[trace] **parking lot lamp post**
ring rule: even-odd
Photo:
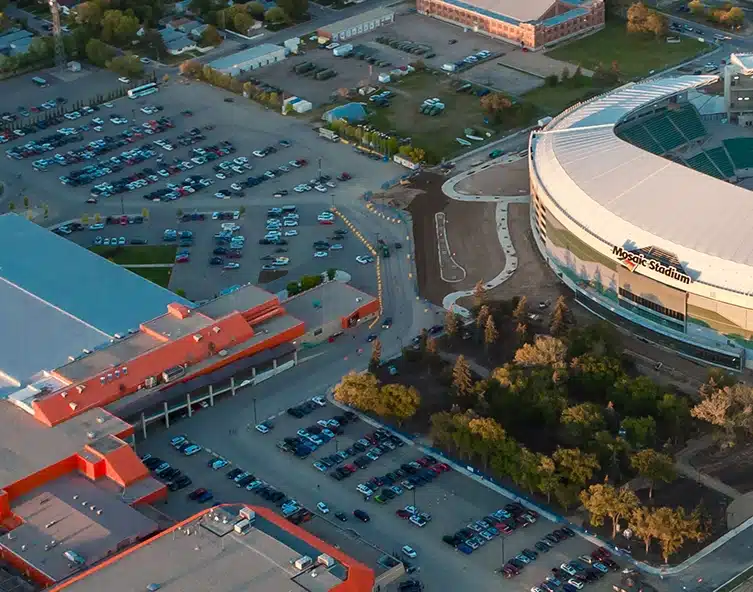
[[[123,215],[125,214],[124,207],[124,197],[122,193],[120,195],[121,210],[121,214]]]
[[[321,180],[322,172],[322,159],[320,158],[318,158],[318,172],[317,179],[320,180]]]
[[[416,490],[415,485],[412,491],[413,497],[413,507],[416,508]]]
[[[252,398],[253,411],[254,421],[254,425],[258,425],[257,416],[256,397]]]
[[[336,453],[339,452],[339,445],[338,440],[335,436],[334,443],[335,441],[335,447]]]
[[[505,541],[504,537],[500,537],[502,548],[501,546],[502,556],[502,565],[504,566],[506,561],[505,556]]]

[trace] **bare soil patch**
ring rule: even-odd
[[[264,284],[272,282],[285,276],[288,274],[288,270],[281,269],[279,270],[264,270],[260,271],[257,284]]]
[[[495,218],[495,203],[471,203],[449,200],[440,189],[446,178],[432,173],[426,173],[414,178],[409,189],[410,195],[406,194],[406,188],[398,188],[393,197],[390,192],[384,196],[399,208],[405,201],[413,219],[419,294],[436,304],[440,304],[445,295],[454,291],[471,289],[480,280],[489,280],[504,268],[504,254],[497,236]],[[435,218],[437,212],[445,212],[448,241],[454,258],[466,271],[467,275],[463,281],[450,284],[441,280],[439,266]]]
[[[490,195],[515,196],[528,194],[530,189],[527,159],[523,158],[511,163],[492,166],[476,173],[459,182],[455,187],[458,192],[470,195]]]
[[[747,493],[753,490],[753,443],[741,444],[731,449],[722,450],[714,446],[705,449],[694,456],[691,460],[692,466],[716,478],[743,493]]]

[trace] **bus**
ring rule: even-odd
[[[149,83],[144,85],[128,90],[128,98],[134,99],[149,95],[150,94],[158,92],[158,87],[156,83]]]
[[[33,77],[32,80],[33,83],[42,88],[43,88],[48,86],[48,82],[44,79],[40,77]]]

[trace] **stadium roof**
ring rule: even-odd
[[[745,294],[753,293],[753,244],[749,239],[753,221],[753,198],[750,191],[727,183],[641,149],[615,136],[615,127],[633,112],[669,96],[714,82],[717,76],[679,76],[629,84],[564,112],[532,137],[531,145],[533,166],[539,185],[546,189],[552,200],[567,216],[564,222],[577,225],[597,240],[610,246],[659,247],[676,255],[694,281]]]
[[[0,351],[0,396],[12,386],[19,386],[39,370],[55,368],[69,361],[69,357],[107,342],[116,333],[125,333],[144,321],[165,313],[168,303],[178,302],[191,306],[189,302],[125,269],[15,214],[0,215],[0,302],[0,325],[3,329]]]

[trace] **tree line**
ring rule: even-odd
[[[179,71],[185,77],[203,81],[238,94],[262,104],[274,108],[280,108],[282,104],[282,97],[280,93],[270,92],[250,81],[244,82],[237,78],[214,69],[195,60],[187,60],[180,64]]]

